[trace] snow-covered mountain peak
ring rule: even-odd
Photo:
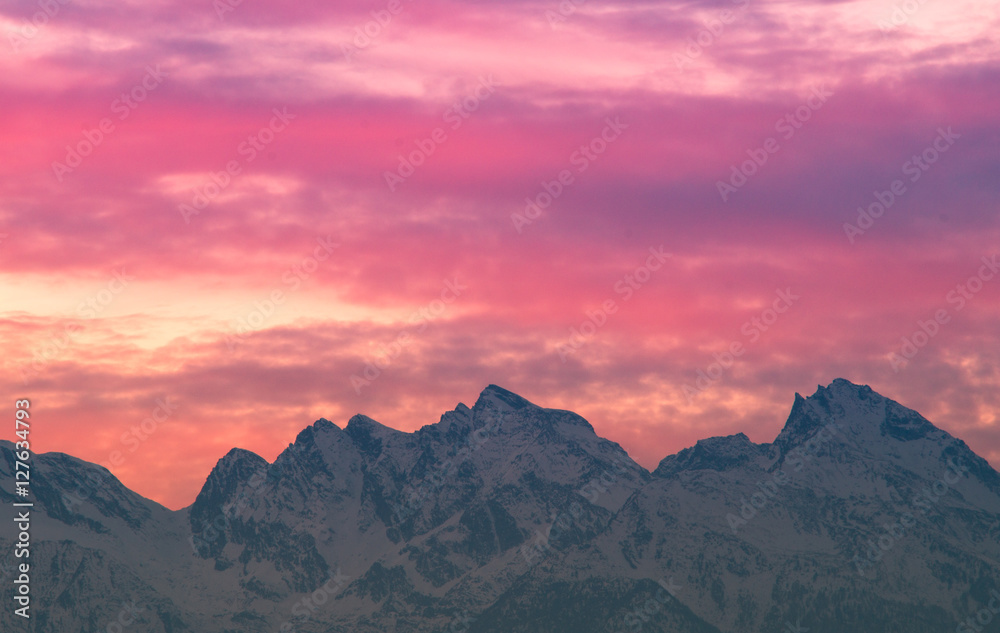
[[[664,478],[683,470],[725,470],[742,465],[767,453],[768,445],[759,445],[752,442],[743,432],[734,435],[713,437],[697,441],[695,445],[663,459],[653,474]]]
[[[481,393],[472,410],[477,411],[487,409],[501,411],[509,411],[529,408],[540,409],[537,405],[512,392],[490,383]]]
[[[349,421],[345,429],[346,433],[362,453],[372,458],[378,457],[382,452],[385,443],[395,437],[402,438],[409,434],[388,427],[363,414],[355,414]]]
[[[366,415],[358,413],[353,416],[349,419],[345,429],[350,435],[351,429],[365,429],[373,432],[380,433],[384,432],[389,433],[398,433],[400,432],[384,425]]]
[[[805,455],[825,461],[828,465],[841,464],[855,472],[879,472],[882,477],[902,470],[933,481],[951,458],[957,458],[971,465],[974,473],[990,487],[996,487],[995,472],[962,442],[943,430],[936,427],[919,413],[875,392],[870,387],[839,379],[827,387],[820,386],[812,396],[803,399],[798,393],[784,428],[774,442],[783,463],[788,455],[795,461]]]
[[[222,458],[218,461],[213,471],[227,474],[235,469],[267,467],[268,463],[263,457],[249,450],[234,447]]]
[[[873,429],[877,431],[885,415],[887,404],[895,404],[866,385],[857,385],[845,379],[837,378],[827,388],[819,384],[815,393],[806,399],[796,392],[791,411],[781,432],[773,443],[784,451],[809,440],[820,429],[831,424],[837,425],[837,421],[850,421],[851,430],[860,435],[867,436]]]
[[[295,440],[294,444],[305,443],[314,443],[318,437],[325,435],[336,435],[342,432],[341,428],[332,422],[325,418],[319,418],[316,422],[300,431]]]
[[[338,426],[325,418],[321,418],[298,433],[292,445],[302,448],[315,445],[319,437],[326,435],[338,435],[343,432]]]
[[[270,465],[265,459],[250,451],[238,448],[233,448],[217,462],[207,478],[195,501],[190,507],[190,518],[192,526],[200,528],[220,513],[221,509],[235,497],[240,489],[252,478],[262,476]]]
[[[232,448],[226,455],[219,459],[209,475],[198,498],[228,494],[240,484],[256,473],[264,471],[270,465],[264,458],[251,451],[239,448]]]

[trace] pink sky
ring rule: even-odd
[[[2,402],[32,398],[34,450],[63,451],[108,466],[127,486],[174,509],[190,504],[216,460],[236,445],[272,460],[306,425],[323,416],[340,425],[359,411],[397,429],[416,430],[494,382],[544,406],[574,409],[646,467],[703,437],[744,432],[758,443],[773,440],[797,391],[807,394],[841,376],[915,408],[1000,466],[1000,276],[985,264],[1000,255],[1000,53],[998,4],[984,0],[943,3],[843,2],[456,2],[425,0],[390,2],[72,2],[0,8],[0,133],[5,141],[0,186],[0,336],[5,354]],[[743,352],[696,396],[697,378],[734,345]],[[892,204],[860,234],[843,226],[891,194]],[[893,362],[920,321],[933,333],[907,362]],[[380,358],[384,369],[367,384],[351,379]],[[525,204],[556,194],[540,213]]]

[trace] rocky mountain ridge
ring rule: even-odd
[[[273,463],[239,448],[221,458],[192,505],[174,513],[129,491],[101,467],[55,453],[35,456],[35,565],[50,571],[35,580],[39,616],[30,622],[31,631],[101,631],[131,603],[137,630],[156,632],[513,631],[548,633],[614,631],[777,631],[799,623],[813,632],[855,630],[941,631],[978,612],[1000,585],[1000,475],[965,445],[919,415],[865,387],[839,379],[806,398],[796,394],[788,420],[772,444],[754,444],[743,434],[702,440],[646,471],[574,413],[540,407],[511,392],[490,384],[471,408],[461,404],[413,434],[397,431],[359,414],[342,428],[323,418],[303,430]],[[0,441],[0,495],[6,512],[12,509],[13,445]],[[15,625],[12,613],[1,613],[4,630]],[[1,552],[13,550],[6,534],[0,533]]]

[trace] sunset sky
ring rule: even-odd
[[[341,426],[359,411],[397,429],[416,430],[494,382],[544,406],[573,409],[647,468],[700,438],[743,432],[758,443],[774,440],[798,391],[805,395],[841,376],[917,409],[1000,468],[1000,108],[1000,5],[991,0],[658,2],[378,0],[355,2],[53,0],[5,4],[0,11],[0,128],[6,151],[0,153],[0,339],[4,353],[3,402],[31,398],[33,450],[62,451],[107,466],[133,490],[175,509],[190,504],[216,460],[236,445],[272,460],[306,426],[322,416]]]

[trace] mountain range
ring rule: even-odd
[[[58,452],[33,456],[31,486],[35,504],[31,528],[32,618],[17,617],[10,599],[0,611],[1,630],[64,633],[245,633],[431,633],[796,632],[826,633],[1000,631],[1000,474],[966,445],[917,413],[865,387],[839,378],[806,398],[796,394],[785,426],[772,443],[756,444],[743,434],[709,438],[662,460],[652,473],[633,461],[619,445],[598,436],[588,421],[569,411],[544,408],[491,384],[471,408],[463,404],[413,433],[400,432],[359,414],[342,427],[322,418],[303,430],[273,462],[236,447],[218,461],[192,505],[174,512],[131,491],[104,468]],[[15,446],[3,440],[0,455],[0,579],[11,588],[14,559]]]

